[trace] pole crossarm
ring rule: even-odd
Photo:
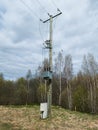
[[[62,12],[59,13],[53,16],[52,15],[48,15],[53,18],[54,18],[62,14]],[[50,18],[42,22],[45,23],[47,23],[45,22],[50,21]]]

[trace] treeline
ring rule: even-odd
[[[37,89],[38,89],[39,84],[40,84],[38,79],[37,78],[35,79],[30,79],[29,82],[29,87],[28,84],[28,80],[22,77],[23,78],[20,78],[16,81],[9,81],[11,80],[7,81],[3,79],[5,78],[0,77],[0,105],[30,105],[38,103]]]
[[[71,55],[67,55],[64,57],[60,51],[54,62],[53,71],[53,78],[52,83],[53,81],[52,92],[52,101],[53,105],[59,105],[63,107],[68,109],[73,110],[84,112],[94,113],[98,113],[98,64],[93,55],[92,54],[88,54],[88,55],[83,57],[83,61],[82,62],[80,71],[76,74],[74,74],[73,66],[72,57]],[[8,80],[8,81],[4,79],[3,74],[0,74],[0,104],[3,105],[27,105],[38,104],[41,102],[45,102],[47,99],[47,88],[48,90],[46,83],[41,76],[44,69],[42,68],[48,68],[49,64],[47,59],[45,59],[42,66],[39,66],[37,70],[37,74],[36,76],[32,78],[32,75],[30,69],[27,73],[26,77],[17,79],[17,81],[12,81]]]

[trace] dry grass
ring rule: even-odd
[[[71,112],[67,110],[57,107],[52,107],[52,117],[45,120],[40,120],[39,106],[25,107],[26,106],[18,107],[11,107],[13,106],[8,107],[0,106],[0,130],[98,130],[98,116],[91,115],[79,113],[80,112]]]

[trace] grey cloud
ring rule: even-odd
[[[90,3],[90,8],[93,10],[97,10],[98,6],[98,0],[93,0],[95,1],[91,0],[90,1],[91,5]]]
[[[1,8],[0,27],[0,72],[4,72],[5,77],[10,79],[14,78],[15,79],[21,76],[25,75],[28,69],[35,70],[36,70],[37,66],[41,63],[43,58],[48,56],[47,55],[46,51],[43,57],[42,53],[42,49],[43,39],[46,40],[49,38],[49,23],[45,24],[39,22],[39,17],[43,19],[44,20],[48,18],[47,12],[54,15],[57,13],[55,7],[51,1],[42,0],[42,5],[49,11],[46,11],[38,4],[36,0],[31,1],[25,1],[30,7],[33,11],[31,12],[18,0],[17,1],[1,0],[2,10]],[[87,52],[91,52],[96,57],[97,57],[97,53],[98,45],[97,46],[98,38],[97,36],[98,34],[97,28],[98,24],[98,20],[97,22],[98,17],[97,0],[93,1],[94,0],[81,0],[83,1],[75,0],[69,0],[63,1],[65,0],[58,1],[54,0],[57,5],[61,10],[63,13],[61,16],[54,20],[53,31],[53,44],[54,48],[53,51],[59,52],[62,48],[64,51],[64,55],[69,53],[72,54],[75,72],[78,71],[81,66],[82,59],[83,55],[89,53]],[[41,37],[40,35],[40,30],[42,35]]]

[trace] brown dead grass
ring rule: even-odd
[[[20,107],[8,107],[0,106],[0,130],[98,130],[98,116],[91,115],[79,113],[80,112],[73,112],[57,107],[52,107],[52,114],[51,118],[49,118],[45,120],[40,120],[39,106],[25,107],[26,106]]]

